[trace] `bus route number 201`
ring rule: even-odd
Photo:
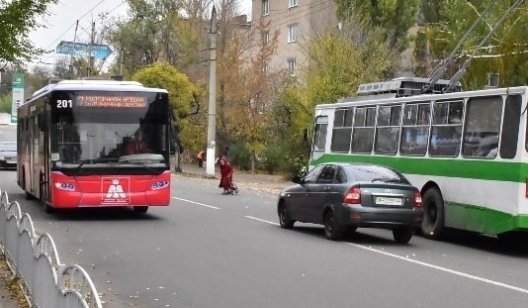
[[[57,100],[56,105],[57,108],[72,108],[72,100]]]

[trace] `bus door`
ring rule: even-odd
[[[50,200],[49,195],[50,188],[49,187],[49,180],[51,159],[50,157],[49,134],[49,128],[48,124],[49,114],[48,104],[45,105],[45,110],[39,114],[38,123],[38,144],[39,146],[37,156],[38,154],[39,166],[39,184],[39,196],[41,197],[41,201],[45,202]]]
[[[38,173],[36,170],[36,164],[38,157],[38,135],[37,116],[31,115],[29,119],[29,131],[28,129],[29,137],[29,170],[25,171],[29,174],[29,186],[27,191],[31,192],[34,196],[37,196],[37,192],[36,188],[39,186],[38,179]]]

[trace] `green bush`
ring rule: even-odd
[[[229,152],[229,156],[232,163],[234,165],[240,169],[243,170],[250,170],[251,166],[250,154],[245,144],[241,143],[236,143],[231,146],[230,147]]]

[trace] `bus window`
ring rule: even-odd
[[[370,153],[372,150],[374,138],[374,133],[375,115],[376,107],[362,107],[356,109],[352,142],[352,152]]]
[[[517,142],[519,134],[519,125],[521,113],[522,97],[519,95],[512,95],[507,97],[505,107],[503,124],[501,138],[500,154],[502,158],[514,158],[516,154],[517,150]]]
[[[403,124],[400,149],[400,153],[406,155],[418,155],[425,156],[427,149],[427,144],[429,132],[430,112],[430,103],[422,103],[420,104],[406,104],[404,108]]]
[[[377,126],[375,144],[375,153],[382,154],[393,154],[393,155],[397,153],[400,132],[401,112],[401,106],[388,106],[386,107],[380,107],[379,109]]]
[[[470,98],[467,103],[463,144],[462,155],[467,157],[488,158],[496,158],[498,151],[498,146],[501,120],[502,116],[502,97],[498,96],[492,97],[482,97]]]
[[[352,120],[353,108],[347,109],[339,109],[335,111],[334,126],[332,136],[331,150],[335,152],[348,152],[350,147],[351,136],[352,130]]]
[[[455,101],[435,102],[433,106],[433,123],[432,127],[429,152],[431,156],[458,156],[460,149],[460,143],[462,127],[463,102],[461,101]]]

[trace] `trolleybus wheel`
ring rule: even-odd
[[[428,238],[434,239],[438,239],[441,235],[444,228],[444,204],[443,199],[439,191],[433,188],[426,191],[423,196],[423,202],[424,214],[421,226],[421,230],[424,236]]]

